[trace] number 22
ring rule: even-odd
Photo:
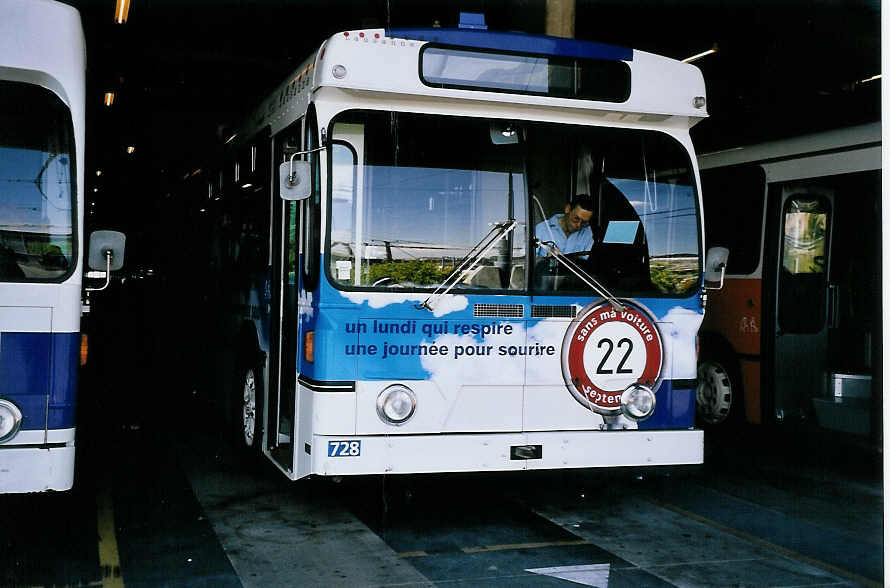
[[[605,345],[608,347],[602,360],[599,364],[596,371],[597,374],[629,374],[633,371],[624,367],[633,350],[633,344],[631,340],[627,338],[623,338],[618,341],[617,346],[620,350],[626,343],[627,350],[621,360],[618,364],[615,371],[604,367],[610,356],[615,346],[610,339],[602,339],[597,343],[597,348],[601,348]]]

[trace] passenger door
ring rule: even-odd
[[[281,200],[276,181],[273,203],[272,236],[271,301],[272,309],[270,342],[269,387],[266,427],[266,442],[270,457],[287,472],[293,475],[297,362],[299,339],[297,314],[298,291],[300,275],[298,244],[302,202]],[[275,169],[289,158],[289,154],[301,150],[301,120],[275,137]]]
[[[778,257],[776,269],[774,385],[776,418],[807,415],[812,409],[812,397],[825,397],[827,390],[827,378],[828,342],[831,300],[828,277],[831,263],[831,243],[834,214],[834,191],[816,181],[790,183],[782,186],[779,212]]]

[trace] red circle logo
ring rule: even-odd
[[[657,327],[645,312],[625,303],[625,310],[617,311],[607,302],[591,303],[578,314],[567,329],[562,348],[562,364],[564,380],[570,392],[582,405],[599,414],[612,415],[620,413],[620,400],[623,391],[633,384],[640,383],[655,390],[661,373],[663,354],[662,342]]]

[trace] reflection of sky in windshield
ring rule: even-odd
[[[698,223],[696,215],[696,195],[692,187],[688,185],[653,182],[646,182],[642,180],[611,178],[608,180],[618,188],[634,208],[644,226],[649,247],[650,256],[654,257],[673,254],[698,255]]]
[[[372,240],[398,240],[440,244],[447,246],[471,246],[489,231],[488,223],[506,219],[507,214],[508,174],[503,172],[486,172],[470,170],[366,166],[365,183],[369,201],[366,210],[367,237]]]
[[[505,172],[439,168],[372,166],[364,166],[364,241],[371,243],[384,242],[430,244],[447,248],[455,247],[468,248],[478,242],[490,229],[490,223],[506,220],[508,215],[509,174]],[[352,227],[352,178],[351,161],[335,156],[334,165],[335,180],[333,184],[334,195],[332,240],[342,241],[349,240]],[[524,194],[521,175],[513,174],[514,193]]]
[[[0,147],[0,230],[30,232],[67,235],[71,233],[71,212],[69,158],[67,154],[49,154],[38,150]]]

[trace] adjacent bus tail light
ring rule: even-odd
[[[314,331],[306,331],[304,334],[303,346],[304,354],[303,354],[305,361],[310,362],[314,362]]]
[[[654,392],[648,387],[638,383],[630,386],[621,394],[621,409],[625,416],[634,420],[639,421],[649,418],[654,412],[656,404],[656,397]]]
[[[0,443],[7,441],[17,433],[21,425],[22,419],[22,412],[13,402],[4,399],[0,399]]]
[[[88,357],[88,334],[81,334],[80,353],[80,365],[84,367],[87,363]]]
[[[408,421],[413,415],[417,406],[416,396],[412,390],[406,386],[400,384],[396,384],[388,387],[381,392],[377,400],[377,412],[382,421],[388,424],[395,425],[401,425]]]

